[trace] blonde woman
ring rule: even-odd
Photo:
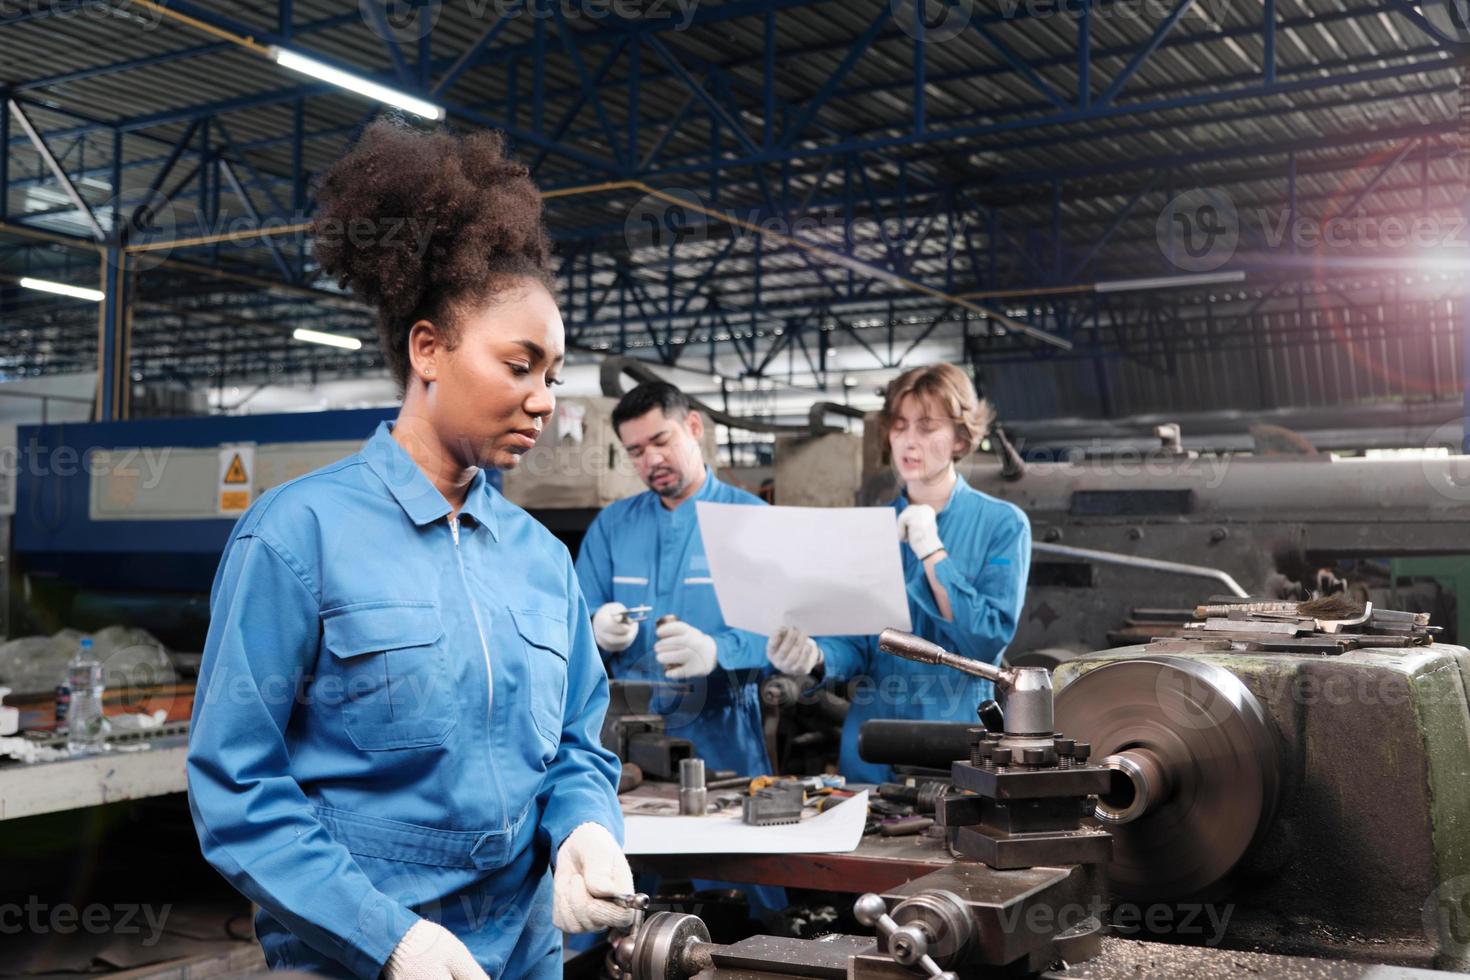
[[[997,664],[1015,632],[1024,597],[1031,548],[1029,521],[1019,508],[973,489],[957,472],[955,463],[976,449],[994,417],[988,402],[979,398],[969,377],[954,365],[942,363],[908,370],[888,387],[880,419],[888,438],[892,462],[905,489],[894,502],[913,632],[960,655]],[[838,681],[858,680],[843,733],[839,767],[850,780],[879,783],[891,779],[890,768],[861,761],[856,748],[861,724],[871,718],[976,722],[975,707],[991,695],[991,683],[943,667],[919,664],[879,652],[875,636],[825,637],[815,640],[794,629],[784,629],[771,637],[766,653],[774,666],[785,673],[804,674],[820,668],[827,678]]]

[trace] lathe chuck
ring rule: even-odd
[[[1139,901],[1167,901],[1206,894],[1219,885],[1266,832],[1274,811],[1278,789],[1278,760],[1274,734],[1257,699],[1233,673],[1212,664],[1176,656],[1111,662],[1082,673],[1056,693],[1056,725],[1070,737],[1091,741],[1095,758],[1104,758],[1114,774],[1111,790],[1099,797],[1098,819],[1114,833],[1113,858],[1107,869],[1111,886],[1120,896]]]

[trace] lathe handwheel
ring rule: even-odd
[[[635,948],[632,955],[631,974],[633,980],[684,980],[697,972],[697,968],[688,962],[685,954],[692,942],[709,943],[710,935],[704,922],[698,916],[664,911],[649,916],[638,931]]]
[[[1233,673],[1212,664],[1174,656],[1110,662],[1080,674],[1056,693],[1056,726],[1070,737],[1091,742],[1094,759],[1117,755],[1130,764],[1117,764],[1116,797],[1103,796],[1100,814],[1119,821],[1106,824],[1115,837],[1108,878],[1115,892],[1133,900],[1164,901],[1204,894],[1223,881],[1266,831],[1274,811],[1278,787],[1278,760],[1274,734],[1257,699]],[[1141,807],[1133,792],[1149,797]]]

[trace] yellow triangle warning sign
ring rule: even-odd
[[[224,484],[242,484],[250,482],[240,454],[236,452],[231,461],[223,480]]]

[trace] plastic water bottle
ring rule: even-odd
[[[92,639],[83,637],[77,653],[68,666],[67,682],[71,695],[68,717],[68,748],[74,751],[100,750],[105,746],[104,740],[110,726],[103,713],[104,675],[102,666],[92,654]]]

